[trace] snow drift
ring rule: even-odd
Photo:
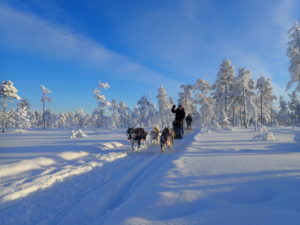
[[[78,130],[73,130],[72,129],[70,138],[72,139],[81,138],[88,137],[88,135],[87,135],[80,129]]]

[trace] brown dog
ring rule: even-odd
[[[154,126],[153,130],[150,132],[151,142],[152,145],[158,145],[159,143],[160,130],[159,129],[157,126]]]
[[[175,136],[175,133],[173,129],[169,128],[165,128],[162,133],[160,140],[161,148],[161,152],[164,152],[165,147],[168,146],[170,152],[171,150],[173,145],[173,141]]]

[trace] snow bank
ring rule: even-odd
[[[66,160],[72,160],[83,157],[89,155],[89,153],[81,151],[79,152],[65,152],[58,154],[58,156]]]
[[[48,166],[56,163],[55,162],[53,159],[42,157],[38,158],[29,160],[23,160],[17,163],[9,164],[2,166],[0,166],[0,177],[15,175],[20,173],[25,172],[30,170],[42,168],[44,166]]]
[[[72,130],[70,138],[73,139],[77,138],[81,138],[88,137],[88,135],[87,135],[80,129],[78,130]]]
[[[96,147],[102,150],[106,150],[113,149],[124,146],[125,145],[119,142],[109,142],[105,143],[102,143],[98,146]]]
[[[269,132],[266,126],[263,126],[259,127],[259,133],[262,133],[258,135],[255,135],[253,138],[253,140],[273,141],[276,141],[277,140],[275,135],[271,132]]]
[[[21,129],[14,129],[9,132],[14,133],[25,133],[29,131],[22,129]]]
[[[298,134],[294,137],[294,142],[295,140],[296,144],[300,145],[300,133]]]

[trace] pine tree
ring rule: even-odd
[[[215,112],[214,114],[213,106],[214,102],[212,97],[209,96],[211,88],[211,86],[208,81],[202,79],[198,79],[194,85],[193,87],[195,94],[195,103],[200,105],[199,112],[200,112],[201,126],[203,127],[207,127],[211,122],[214,117]]]
[[[142,127],[147,126],[151,126],[152,123],[156,114],[156,112],[154,104],[150,102],[146,96],[142,96],[140,100],[137,102],[137,106],[139,117],[139,123]]]
[[[183,106],[185,110],[186,114],[195,112],[194,111],[194,102],[192,96],[193,86],[191,85],[181,85],[181,87],[183,90],[183,91],[179,93],[179,95],[178,104]]]
[[[17,114],[17,126],[20,128],[21,132],[23,128],[29,128],[31,127],[30,114],[30,105],[27,99],[21,99],[21,100],[17,105],[16,116]]]
[[[234,127],[239,124],[237,124],[238,120],[236,116],[237,114],[237,110],[242,108],[243,99],[241,93],[241,89],[239,83],[239,78],[237,77],[235,77],[232,85],[230,100],[230,103],[232,107],[232,119],[231,119],[233,127]]]
[[[9,81],[2,81],[2,82],[0,85],[0,95],[2,111],[2,132],[4,133],[6,130],[6,110],[8,101],[10,101],[14,99],[19,100],[20,98],[20,97],[17,93],[18,91],[14,86],[13,82]]]
[[[60,113],[58,117],[58,127],[61,128],[67,128],[68,126],[67,121],[67,117],[65,113]]]
[[[120,126],[123,127],[129,127],[131,117],[130,119],[130,108],[126,106],[125,102],[121,101],[120,103],[119,101],[118,108],[118,112],[120,116]]]
[[[237,76],[237,81],[238,89],[237,89],[240,94],[242,98],[241,100],[242,102],[242,107],[240,107],[240,119],[243,125],[247,128],[248,126],[248,120],[251,118],[248,118],[248,113],[247,108],[248,110],[249,105],[253,106],[253,103],[251,102],[253,99],[254,94],[255,96],[254,89],[254,83],[252,79],[251,78],[251,73],[248,69],[242,68],[240,68],[239,71],[238,78]],[[243,108],[243,112],[242,114],[242,110]],[[241,115],[243,114],[244,116]]]
[[[93,115],[94,121],[95,119],[96,127],[98,128],[102,126],[106,126],[107,121],[107,117],[105,114],[105,110],[110,104],[110,102],[106,100],[106,98],[99,89],[95,89],[93,93],[98,102],[98,108],[94,110]],[[99,81],[98,86],[99,88],[106,89],[110,88],[110,86],[107,82],[105,83]]]
[[[288,103],[291,114],[291,118],[293,122],[293,126],[297,124],[297,122],[299,119],[297,113],[297,108],[300,103],[299,100],[299,98],[296,91],[293,91],[292,94],[289,94],[290,100]]]
[[[292,26],[288,32],[290,40],[288,43],[287,54],[290,59],[290,63],[289,70],[291,78],[291,79],[288,84],[286,89],[288,90],[295,82],[296,86],[296,91],[300,92],[300,27],[297,21],[296,21],[294,25]]]
[[[112,122],[111,127],[116,127],[120,126],[120,121],[121,123],[120,119],[121,120],[118,108],[119,108],[119,105],[116,100],[113,99],[111,102],[110,107],[111,114],[111,118]]]
[[[228,112],[228,102],[234,79],[234,69],[229,59],[225,59],[220,66],[220,69],[217,76],[217,79],[214,85],[215,93],[214,93],[216,101],[216,102],[220,107],[220,111],[222,112],[223,108],[226,115]]]
[[[273,107],[273,100],[277,99],[275,95],[273,95],[273,89],[271,85],[270,79],[265,78],[265,77],[262,76],[257,80],[256,85],[256,89],[257,89],[259,93],[260,111],[260,118],[259,120],[261,124],[265,124],[265,122],[271,118],[271,114]]]
[[[84,128],[86,124],[87,120],[87,115],[84,111],[83,109],[78,109],[80,110],[75,111],[74,116],[75,124],[76,122],[77,127],[82,128]]]
[[[156,97],[158,102],[158,111],[161,125],[164,129],[164,127],[169,127],[170,124],[172,119],[172,115],[171,111],[172,103],[170,103],[170,98],[169,100],[168,95],[164,87],[162,86],[158,89],[158,93]]]
[[[279,101],[279,111],[277,115],[277,119],[280,125],[288,125],[290,121],[290,117],[288,109],[288,105],[286,101],[284,100],[283,96],[280,96]]]
[[[43,104],[43,112],[42,117],[43,125],[43,129],[46,129],[46,120],[45,116],[46,118],[45,112],[46,114],[45,108],[46,102],[50,102],[52,101],[51,98],[50,98],[46,95],[51,93],[51,91],[43,85],[41,85],[42,94],[42,98],[41,101]]]

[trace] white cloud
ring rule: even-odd
[[[0,32],[2,39],[1,44],[7,48],[29,51],[41,54],[53,56],[62,59],[76,59],[81,60],[86,59],[86,61],[96,61],[99,63],[104,62],[114,57],[115,58],[119,56],[106,49],[94,41],[87,38],[81,35],[75,34],[68,29],[54,24],[35,16],[17,11],[3,5],[0,5]]]
[[[166,82],[172,84],[179,84],[176,80],[164,77],[163,75],[136,62],[121,54],[112,51],[103,46],[99,43],[81,34],[76,33],[67,28],[50,22],[44,19],[34,15],[18,11],[6,5],[0,4],[0,33],[1,39],[0,46],[18,51],[28,52],[61,60],[72,60],[83,64],[90,65],[101,71],[108,71],[120,79],[128,79],[143,83],[147,83],[151,85],[159,85]]]

